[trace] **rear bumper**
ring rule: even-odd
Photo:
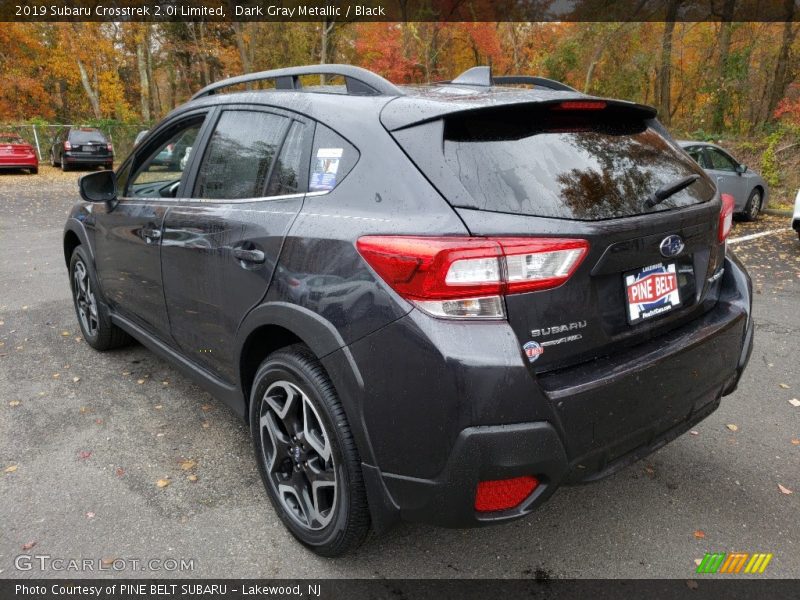
[[[21,168],[25,169],[30,168],[38,168],[38,161],[35,156],[30,158],[23,158],[15,157],[12,159],[0,159],[0,169],[17,169]]]
[[[97,165],[109,165],[113,164],[113,156],[75,156],[68,153],[65,153],[61,159],[68,164]]]
[[[342,396],[356,401],[348,410],[350,419],[363,422],[358,438],[374,522],[378,530],[398,519],[455,527],[476,526],[505,521],[530,513],[563,484],[591,481],[605,476],[663,446],[717,409],[722,396],[734,390],[752,350],[751,280],[735,258],[728,258],[719,285],[719,303],[704,316],[663,336],[620,353],[536,377],[529,371],[513,332],[500,324],[470,324],[461,328],[412,313],[349,347],[349,363],[362,367],[354,378],[347,378],[340,350],[323,360]],[[542,483],[523,503],[508,511],[478,514],[473,507],[478,481],[509,478],[534,474]],[[385,357],[377,369],[375,355]]]

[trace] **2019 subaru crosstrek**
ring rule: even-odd
[[[178,366],[249,421],[261,475],[278,516],[299,540],[322,555],[337,556],[359,545],[371,527],[380,532],[399,519],[459,527],[501,522],[530,513],[563,484],[595,480],[651,452],[707,416],[735,388],[752,350],[751,287],[747,273],[726,247],[734,205],[661,127],[652,108],[629,102],[589,97],[555,81],[532,77],[492,77],[488,68],[474,68],[449,83],[399,87],[368,71],[345,65],[316,65],[243,76],[208,86],[148,133],[116,173],[98,172],[81,178],[81,196],[65,224],[64,247],[77,314],[86,342],[100,351],[137,339]],[[178,166],[157,160],[168,145],[191,149]],[[301,77],[323,73],[329,77],[324,86],[301,88]],[[219,93],[259,81],[264,89]]]

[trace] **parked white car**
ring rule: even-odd
[[[792,221],[792,226],[794,230],[798,233],[798,237],[800,237],[800,189],[799,189],[796,197],[793,216]]]

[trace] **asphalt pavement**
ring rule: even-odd
[[[66,213],[77,197],[77,173],[64,174],[43,166],[39,176],[0,173],[0,578],[104,576],[154,577],[436,577],[459,578],[510,577],[691,577],[704,552],[769,552],[775,555],[762,577],[800,577],[800,408],[790,402],[800,397],[800,242],[785,218],[764,217],[756,224],[736,223],[731,246],[748,266],[755,284],[755,350],[738,389],[709,418],[650,457],[596,484],[560,489],[534,516],[502,526],[468,530],[448,530],[404,523],[382,537],[370,539],[356,554],[334,560],[318,558],[295,542],[273,512],[258,476],[246,426],[229,410],[140,345],[100,354],[82,342],[71,301],[61,235]],[[43,572],[35,561],[30,570],[18,570],[20,554],[90,561],[96,572],[57,570],[51,562]],[[131,567],[131,559],[192,561],[192,570],[154,572]],[[763,231],[768,235],[735,241]]]

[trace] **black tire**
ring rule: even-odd
[[[275,510],[284,525],[300,542],[319,555],[329,557],[340,556],[362,545],[370,530],[370,519],[359,455],[343,409],[332,383],[318,360],[305,345],[293,345],[275,352],[266,358],[255,375],[250,401],[250,422],[256,458],[263,482]],[[313,495],[313,506],[298,500],[297,488],[310,491],[306,501]],[[324,480],[315,495],[311,486],[312,481]],[[322,446],[325,451],[319,452],[308,440]],[[286,416],[280,416],[275,407],[280,405]],[[287,393],[290,389],[296,391],[291,401]],[[329,487],[325,495],[319,490]]]
[[[761,210],[763,200],[761,191],[755,188],[751,193],[742,215],[745,221],[753,222],[757,220]]]
[[[103,351],[127,345],[132,341],[129,335],[112,323],[107,307],[100,297],[96,275],[93,269],[91,261],[83,247],[79,245],[74,249],[70,262],[69,274],[74,306],[76,311],[76,316],[84,339],[91,347],[99,351]],[[85,290],[79,287],[78,279],[83,280],[86,285]],[[89,304],[94,301],[94,312]],[[85,272],[85,277],[80,275]]]
[[[56,162],[55,157],[55,155],[53,151],[51,151],[51,166],[54,167],[60,166],[60,163]]]
[[[67,172],[69,169],[69,167],[66,162],[62,159],[61,163],[60,161],[60,167],[61,165],[62,172]]]
[[[32,175],[34,175],[38,174],[38,167],[34,167],[34,168],[29,169],[29,173]]]

